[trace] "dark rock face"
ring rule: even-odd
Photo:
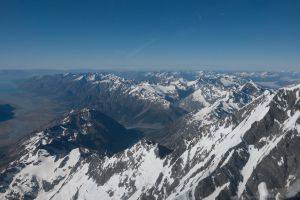
[[[295,91],[281,90],[274,96],[273,100],[270,104],[270,109],[263,119],[257,122],[253,123],[251,129],[247,131],[243,138],[242,146],[236,146],[231,158],[225,166],[215,171],[212,175],[207,178],[202,180],[197,186],[195,195],[196,199],[201,199],[209,194],[218,187],[223,186],[226,182],[231,183],[229,187],[221,192],[218,199],[226,199],[228,196],[232,198],[237,195],[237,192],[240,186],[239,182],[246,178],[240,172],[248,162],[257,162],[255,161],[249,161],[250,157],[250,151],[249,147],[252,146],[258,149],[263,149],[266,144],[264,141],[267,138],[273,139],[281,136],[282,138],[268,154],[262,157],[260,161],[255,168],[249,170],[253,171],[247,181],[242,196],[246,199],[259,199],[260,192],[258,185],[261,183],[265,183],[268,189],[268,198],[275,198],[276,197],[281,199],[296,196],[300,189],[298,185],[296,189],[290,189],[288,185],[293,177],[294,184],[298,184],[295,180],[299,175],[299,147],[299,134],[297,129],[285,130],[281,127],[289,117],[289,113],[294,113],[299,112],[299,103],[298,90]],[[212,185],[212,177],[214,181]],[[246,153],[241,154],[242,151]]]
[[[85,148],[90,150],[94,150],[100,153],[113,154],[128,148],[142,138],[141,133],[132,130],[132,131],[126,129],[120,124],[114,120],[104,114],[100,112],[95,110],[84,109],[77,111],[72,111],[65,116],[61,121],[62,123],[51,127],[45,130],[44,133],[47,137],[51,138],[51,142],[44,145],[42,144],[40,148],[46,149],[49,152],[56,154],[59,152],[70,151],[76,148]]]

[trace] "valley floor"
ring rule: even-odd
[[[21,138],[27,135],[33,131],[39,129],[66,111],[62,106],[46,97],[42,97],[19,91],[12,92],[0,92],[0,104],[8,104],[15,108],[14,113],[15,114],[14,118],[4,121],[0,121],[0,147],[6,146],[16,142]]]

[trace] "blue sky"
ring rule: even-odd
[[[0,0],[0,68],[47,68],[66,69],[70,68],[129,69],[201,69],[244,70],[295,70],[300,69],[300,0],[208,0],[204,1],[152,0],[101,0],[97,1],[85,0]]]

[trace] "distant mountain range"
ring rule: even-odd
[[[209,199],[300,199],[300,83],[280,88],[271,88],[259,83],[259,77],[276,77],[275,73],[271,74],[234,72],[230,73],[204,72],[141,72],[136,74],[88,73],[73,73],[38,76],[19,83],[23,90],[52,98],[66,105],[70,111],[44,128],[31,134],[9,148],[10,155],[4,163],[0,163],[0,199],[176,199],[180,200]],[[291,75],[290,82],[297,83],[296,77],[300,75]]]

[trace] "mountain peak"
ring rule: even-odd
[[[97,151],[101,153],[109,153],[107,154],[115,153],[122,150],[126,148],[139,139],[141,136],[138,132],[132,131],[127,130],[120,124],[111,118],[100,112],[96,110],[84,108],[79,110],[73,110],[67,114],[53,126],[45,130],[43,134],[44,134],[42,148],[53,150],[65,150],[69,151],[74,148],[81,147]]]

